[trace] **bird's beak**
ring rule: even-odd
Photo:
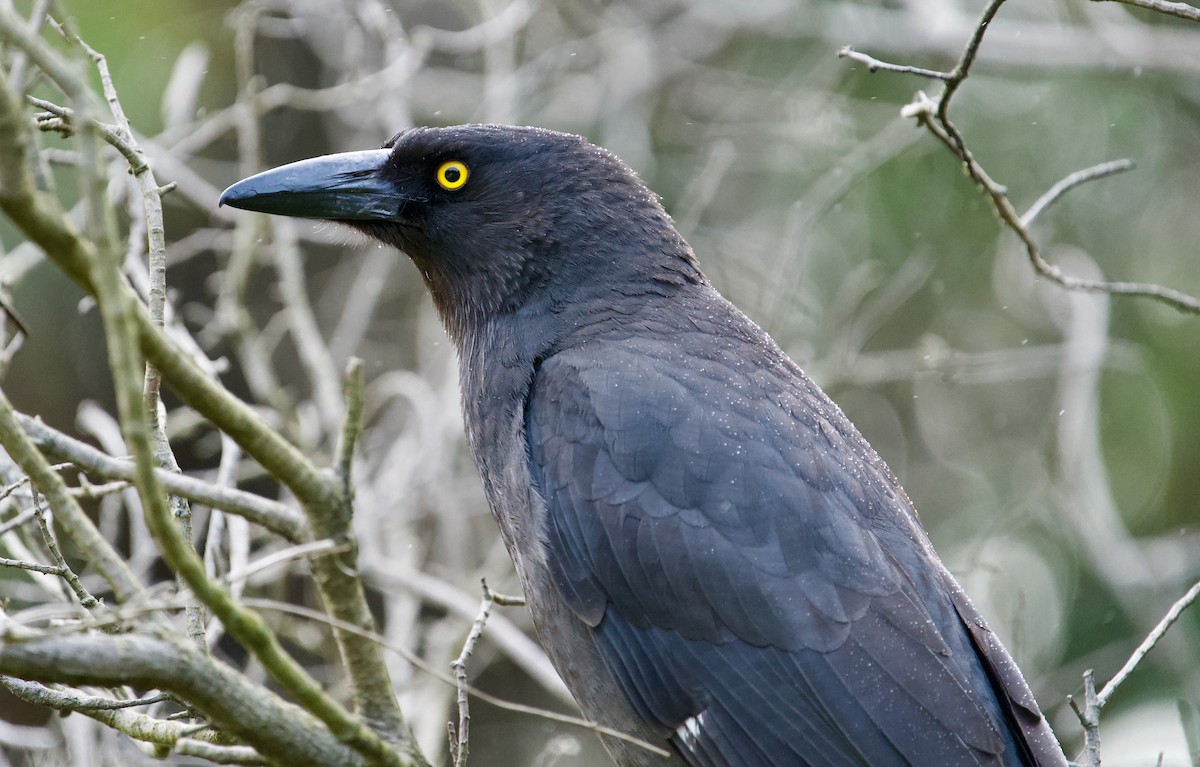
[[[232,185],[220,195],[219,204],[252,211],[288,216],[343,221],[368,220],[398,220],[400,210],[407,198],[387,178],[385,172],[390,151],[381,149],[328,155],[288,164],[247,178]]]

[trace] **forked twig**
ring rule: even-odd
[[[932,98],[920,91],[901,112],[902,116],[913,118],[937,138],[962,162],[964,170],[988,197],[1000,220],[1020,238],[1032,266],[1038,274],[1068,289],[1148,297],[1188,313],[1200,314],[1200,299],[1180,291],[1151,283],[1097,280],[1080,278],[1065,274],[1059,267],[1046,261],[1027,225],[1057,198],[1075,186],[1125,170],[1133,166],[1128,160],[1118,160],[1071,174],[1056,184],[1038,199],[1024,216],[1019,215],[1009,198],[1007,188],[993,180],[968,148],[961,132],[949,118],[948,110],[953,96],[969,75],[986,32],[1004,0],[990,0],[980,17],[954,69],[946,72],[884,62],[846,47],[839,51],[839,56],[865,63],[872,72],[880,70],[917,75],[944,82],[941,93]],[[1170,13],[1164,6],[1183,5],[1155,0],[1118,0],[1148,7]]]
[[[493,606],[497,604],[504,606],[515,606],[525,604],[522,598],[493,593],[484,579],[481,584],[483,594],[479,612],[472,625],[459,656],[451,664],[455,677],[457,692],[458,724],[449,721],[448,726],[449,746],[454,767],[466,767],[469,749],[469,727],[470,723],[469,704],[469,687],[466,669],[467,663],[482,635]]]

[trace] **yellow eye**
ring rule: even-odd
[[[458,160],[453,160],[442,163],[438,168],[436,174],[437,183],[443,188],[450,191],[458,190],[464,186],[469,176],[469,172],[466,164]]]

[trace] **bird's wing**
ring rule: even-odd
[[[946,572],[944,576],[956,608],[972,639],[975,648],[988,673],[1004,698],[1003,702],[1020,732],[1023,750],[1027,750],[1030,762],[1041,767],[1065,767],[1067,762],[1062,749],[1016,664],[999,640],[992,632],[961,586]]]
[[[688,348],[686,339],[646,340],[634,337],[621,344],[599,343],[560,353],[540,364],[526,413],[532,476],[548,507],[544,533],[548,563],[562,595],[579,617],[591,625],[621,689],[644,718],[660,725],[689,763],[700,766],[1026,764],[955,604],[943,571],[890,473],[834,405],[777,350],[759,361],[731,340]]]

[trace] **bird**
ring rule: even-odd
[[[659,748],[601,736],[620,767],[1064,766],[1067,760],[1018,667],[934,551],[910,500],[887,465],[836,405],[760,327],[716,291],[658,198],[620,158],[576,135],[532,127],[474,124],[404,129],[377,149],[312,157],[241,180],[224,191],[218,203],[252,211],[340,222],[405,253],[417,266],[457,353],[466,435],[494,517],[520,580],[539,640],[587,718]]]

